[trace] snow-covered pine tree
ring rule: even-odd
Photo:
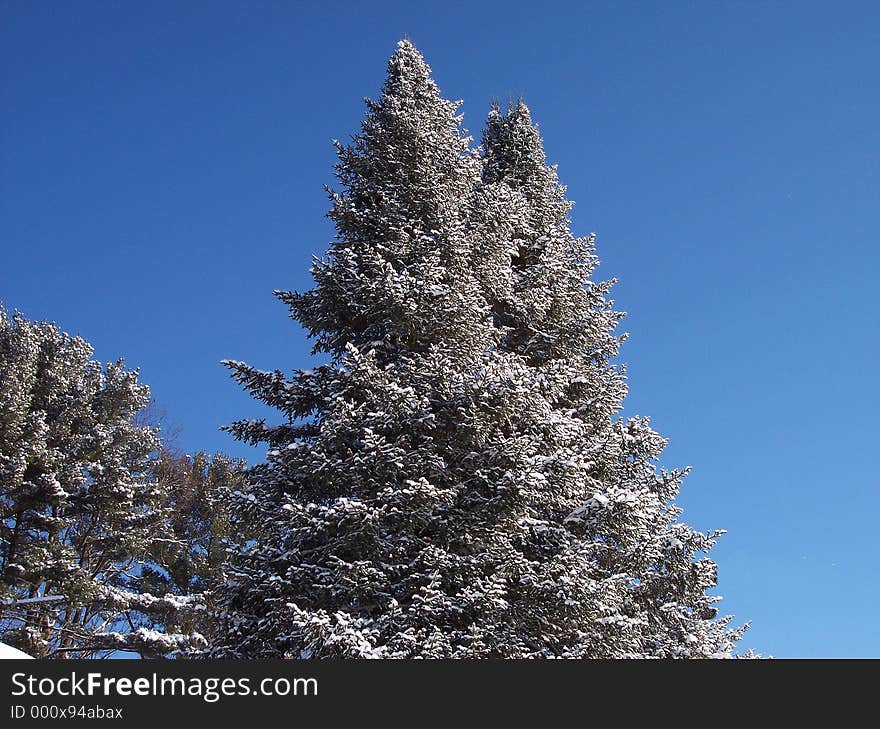
[[[137,372],[126,368],[121,360],[104,366],[91,359],[93,350],[85,340],[62,333],[55,325],[10,316],[0,307],[0,574],[0,635],[3,640],[39,657],[96,657],[109,650],[128,649],[160,656],[193,643],[186,635],[163,635],[137,627],[140,619],[149,610],[179,608],[185,600],[157,598],[134,590],[141,564],[155,540],[171,537],[162,493],[151,473],[151,457],[158,445],[156,431],[136,424],[135,417],[149,402],[149,387],[139,383]]]
[[[625,369],[612,363],[625,336],[614,336],[620,317],[608,295],[614,281],[594,282],[591,278],[598,264],[594,234],[580,239],[572,235],[569,213],[572,207],[558,181],[556,166],[547,164],[540,134],[522,99],[503,113],[497,103],[491,108],[483,136],[484,182],[505,185],[519,198],[509,221],[515,226],[512,286],[507,297],[492,301],[496,322],[505,334],[500,348],[518,354],[544,388],[557,430],[545,443],[552,455],[545,461],[554,494],[571,493],[554,517],[571,509],[561,524],[594,552],[595,565],[590,577],[623,578],[624,592],[612,618],[619,624],[635,627],[613,638],[608,656],[706,657],[730,655],[745,629],[728,629],[730,618],[715,619],[717,598],[706,593],[716,584],[716,565],[704,555],[722,532],[701,534],[676,521],[682,511],[672,503],[689,469],[658,473],[657,462],[667,442],[651,429],[648,418],[617,419],[626,394]],[[552,513],[546,527],[556,527]]]
[[[492,299],[496,325],[505,330],[502,349],[522,355],[529,362],[539,363],[567,356],[577,359],[589,354],[595,362],[606,363],[615,356],[622,339],[613,333],[621,317],[606,298],[614,281],[595,283],[589,279],[598,263],[594,235],[578,239],[573,236],[568,215],[573,205],[565,198],[565,188],[558,183],[555,166],[546,165],[542,141],[524,102],[520,101],[504,115],[497,103],[492,105],[483,136],[483,181],[486,186],[502,185],[514,193],[505,210],[506,222],[514,228],[512,233],[511,286]]]
[[[241,490],[245,475],[245,462],[217,453],[212,455],[202,452],[191,455],[172,452],[166,444],[152,467],[164,497],[163,506],[173,539],[154,540],[137,584],[137,591],[154,595],[175,596],[207,607],[211,599],[213,586],[224,581],[227,552],[233,545],[242,545],[252,538],[252,528],[234,519],[231,511],[232,493]],[[158,607],[148,615],[148,628],[163,633],[200,634],[210,641],[214,633],[213,612],[207,609],[183,610]]]
[[[276,292],[315,339],[315,352],[330,353],[331,363],[285,378],[281,372],[262,372],[239,362],[228,362],[236,379],[260,399],[283,412],[287,422],[276,427],[248,419],[230,427],[238,438],[270,445],[268,462],[252,469],[252,485],[238,506],[243,517],[261,525],[262,532],[253,547],[238,557],[225,593],[227,640],[214,647],[215,656],[407,655],[418,653],[424,636],[437,634],[427,601],[445,567],[439,514],[454,501],[456,484],[444,476],[452,466],[444,460],[445,443],[454,435],[457,413],[449,413],[453,380],[492,346],[493,329],[472,263],[478,242],[468,235],[465,208],[480,180],[481,165],[456,117],[458,104],[442,98],[420,53],[405,40],[391,57],[381,99],[367,102],[368,114],[352,145],[337,144],[339,161],[336,171],[344,192],[330,194],[337,236],[327,257],[312,267],[317,286],[308,293]]]
[[[714,564],[690,560],[696,549],[708,548],[712,538],[673,524],[677,512],[668,505],[682,474],[656,474],[653,463],[664,442],[643,421],[613,422],[625,390],[622,374],[608,362],[618,349],[612,330],[618,318],[604,298],[606,287],[589,283],[591,243],[575,243],[567,227],[568,205],[541,163],[532,168],[550,188],[530,179],[534,197],[515,184],[502,157],[519,155],[516,146],[492,145],[484,172],[467,145],[453,104],[442,99],[418,50],[403,40],[392,57],[381,99],[370,103],[366,121],[351,146],[340,146],[337,172],[344,191],[332,197],[337,237],[326,260],[314,265],[316,287],[306,294],[278,293],[332,361],[290,377],[229,361],[234,377],[256,397],[284,413],[283,425],[245,419],[230,427],[238,438],[270,446],[267,462],[254,467],[236,508],[263,529],[253,545],[237,554],[221,598],[222,636],[211,652],[224,657],[561,657],[727,655],[734,640],[702,592],[714,581]],[[541,295],[534,288],[551,283],[551,291]],[[551,200],[553,210],[540,209],[541,199]]]

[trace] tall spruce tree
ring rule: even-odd
[[[688,469],[658,473],[657,462],[667,442],[651,429],[648,418],[617,419],[626,394],[625,369],[612,363],[624,338],[613,333],[620,319],[607,295],[614,281],[594,282],[591,278],[598,264],[594,235],[578,239],[571,234],[570,203],[557,179],[556,166],[547,165],[541,137],[522,99],[504,114],[497,104],[491,108],[483,138],[485,182],[505,185],[518,197],[513,285],[509,298],[495,303],[496,321],[504,332],[503,348],[520,355],[543,381],[556,383],[546,394],[565,435],[553,446],[557,454],[590,454],[584,463],[567,462],[559,472],[559,455],[552,455],[558,493],[569,483],[575,498],[562,508],[573,507],[562,523],[568,531],[592,543],[597,563],[609,577],[625,577],[626,590],[616,613],[636,625],[634,634],[615,637],[610,656],[704,657],[729,655],[744,631],[728,629],[730,618],[715,620],[717,598],[706,593],[716,584],[716,565],[704,555],[722,532],[699,533],[676,521],[681,512],[673,503]]]
[[[236,507],[244,517],[264,526],[255,543],[237,553],[221,598],[221,633],[212,655],[240,657],[588,657],[729,655],[738,634],[713,617],[714,563],[693,558],[714,540],[675,522],[679,510],[670,504],[684,472],[658,473],[655,464],[664,442],[643,419],[615,420],[625,393],[624,374],[610,362],[620,342],[612,332],[619,318],[606,299],[608,285],[589,281],[596,262],[592,241],[571,236],[567,204],[524,107],[490,116],[482,161],[470,150],[453,103],[442,100],[423,59],[410,42],[402,41],[391,59],[381,100],[371,103],[361,132],[350,146],[340,146],[337,173],[344,190],[332,197],[337,236],[326,259],[313,267],[317,286],[306,294],[277,293],[332,361],[288,377],[229,361],[234,377],[256,397],[284,413],[286,423],[242,420],[229,428],[239,439],[269,444],[268,461],[255,467]]]
[[[179,609],[184,601],[141,594],[137,587],[141,568],[156,540],[171,539],[164,493],[151,474],[151,461],[158,445],[157,432],[136,422],[136,417],[149,402],[149,390],[121,360],[104,366],[91,359],[93,349],[85,340],[62,333],[55,325],[10,316],[0,306],[0,639],[38,657],[97,657],[116,650],[133,650],[146,655],[162,655],[193,644],[188,636],[159,633],[142,627],[146,614],[155,609]]]

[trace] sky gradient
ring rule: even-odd
[[[348,139],[361,122],[364,96],[377,96],[394,43],[407,34],[423,52],[445,97],[464,99],[465,126],[478,138],[491,99],[524,96],[575,206],[575,233],[597,232],[602,277],[620,279],[613,293],[631,337],[621,351],[631,379],[626,414],[645,414],[670,441],[665,466],[694,465],[679,501],[691,526],[730,530],[711,555],[719,564],[722,610],[753,624],[742,645],[779,657],[880,657],[876,536],[880,499],[875,461],[880,403],[877,283],[880,206],[880,7],[875,3],[743,2],[464,3],[106,2],[49,3],[5,0],[0,9],[0,302],[35,319],[49,319],[91,341],[102,361],[122,357],[138,368],[189,450],[221,450],[255,460],[262,456],[217,429],[236,418],[267,415],[230,380],[218,361],[231,357],[268,369],[310,367],[308,342],[271,290],[307,288],[310,256],[323,253],[333,233],[323,184],[333,184],[331,138]]]

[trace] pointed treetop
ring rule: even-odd
[[[412,88],[428,86],[433,92],[437,93],[437,88],[431,76],[431,69],[418,49],[409,39],[405,38],[398,42],[395,50],[388,62],[387,71],[387,77],[384,89],[385,93],[393,95],[408,86]]]
[[[489,336],[491,329],[463,303],[453,308],[468,321],[434,318],[441,278],[449,276],[449,290],[462,290],[461,275],[448,273],[452,266],[467,270],[475,237],[463,234],[466,216],[463,209],[480,180],[481,164],[456,114],[460,102],[443,99],[422,55],[408,39],[403,39],[390,58],[381,98],[366,101],[368,111],[359,131],[348,145],[337,145],[336,174],[342,189],[331,193],[332,208],[329,214],[338,232],[325,261],[313,269],[317,287],[308,293],[281,292],[277,295],[291,307],[293,315],[317,338],[316,349],[347,357],[347,344],[374,348],[392,360],[407,348],[421,351],[432,345],[452,341],[454,333],[445,328],[450,320],[463,328],[472,324]],[[429,269],[437,274],[433,279],[424,272]],[[445,300],[451,302],[458,294],[449,294]],[[413,278],[413,270],[421,272],[421,278]]]
[[[396,50],[394,55],[398,55],[414,57],[424,62],[424,58],[416,46],[407,36],[397,42],[396,46]]]
[[[523,98],[519,97],[515,106],[510,109],[509,114],[514,121],[526,125],[531,128],[534,127],[531,118],[531,113]]]
[[[487,122],[483,137],[483,145],[486,156],[486,166],[484,175],[487,182],[495,182],[500,180],[525,182],[534,178],[536,174],[543,177],[546,166],[546,159],[540,134],[536,124],[532,120],[530,110],[520,97],[516,103],[509,103],[507,113],[502,113],[500,106],[497,102],[493,103],[487,118]]]

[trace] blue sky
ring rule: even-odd
[[[744,2],[392,3],[194,2],[7,2],[0,3],[0,302],[33,318],[51,319],[92,342],[100,359],[127,358],[181,429],[181,445],[260,458],[216,429],[223,422],[265,414],[230,381],[219,359],[241,359],[264,368],[309,366],[308,343],[271,290],[309,287],[309,256],[323,252],[332,235],[323,185],[332,182],[333,138],[347,139],[361,122],[363,96],[376,96],[394,43],[406,33],[423,51],[445,96],[464,99],[465,125],[478,136],[490,99],[524,95],[570,193],[576,233],[598,232],[602,275],[621,279],[614,292],[630,337],[622,352],[632,381],[627,411],[647,415],[670,442],[664,463],[695,466],[679,500],[690,525],[730,530],[716,549],[724,610],[754,624],[742,645],[781,657],[880,656],[876,535],[880,504],[876,466],[878,387],[877,233],[880,211],[880,10],[875,3]]]

